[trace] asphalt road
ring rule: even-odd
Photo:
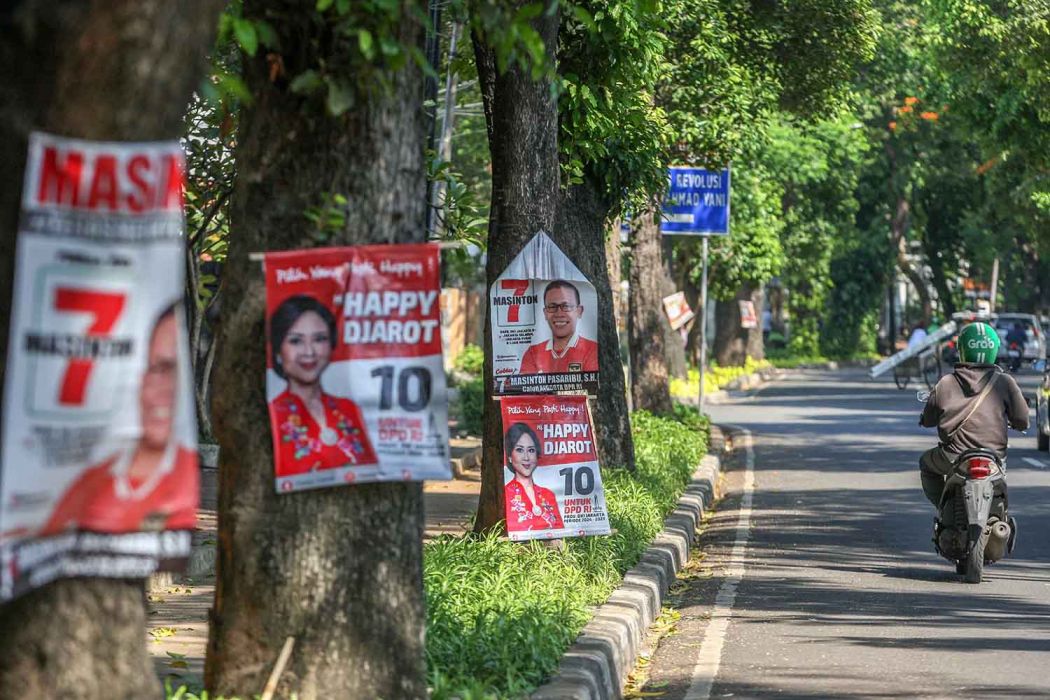
[[[888,698],[921,697],[1050,697],[1050,456],[1036,451],[1034,431],[1025,436],[1012,432],[1008,471],[1012,511],[1021,525],[1014,557],[987,567],[981,585],[964,584],[951,563],[935,555],[931,542],[933,509],[922,496],[917,472],[917,456],[935,442],[934,432],[917,427],[919,405],[914,390],[898,391],[890,379],[871,381],[861,369],[835,372],[802,372],[780,379],[753,396],[710,408],[716,422],[740,425],[753,432],[753,492],[743,499],[746,465],[742,458],[727,466],[728,495],[708,523],[699,567],[673,588],[679,616],[676,632],[662,640],[649,665],[650,679],[642,690],[664,700],[770,696],[806,698],[863,697]]]

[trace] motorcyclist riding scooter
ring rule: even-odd
[[[1006,337],[1009,359],[1009,368],[1011,372],[1017,372],[1020,368],[1023,360],[1024,350],[1027,340],[1027,333],[1023,323],[1015,322]]]
[[[956,364],[953,373],[942,378],[930,394],[920,420],[922,427],[938,427],[939,445],[926,451],[920,458],[920,475],[925,495],[938,510],[935,520],[934,544],[938,552],[956,563],[958,572],[965,574],[967,582],[979,582],[984,563],[999,559],[1011,550],[1016,534],[1016,523],[1007,514],[1008,500],[1005,479],[1005,461],[1007,445],[1007,426],[1024,431],[1029,426],[1028,405],[1014,379],[994,364],[1001,342],[995,330],[984,322],[975,322],[966,326],[959,335],[960,362]]]

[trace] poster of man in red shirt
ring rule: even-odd
[[[48,535],[79,529],[101,532],[127,532],[141,530],[194,529],[198,499],[198,457],[196,451],[179,442],[172,430],[176,413],[178,377],[178,339],[179,317],[177,304],[172,304],[161,312],[150,334],[146,366],[142,374],[138,399],[141,423],[141,437],[130,449],[110,455],[99,464],[86,470],[69,486],[55,507],[41,534]]]
[[[597,293],[592,284],[544,232],[539,232],[502,273],[490,290],[494,368],[494,393],[498,395],[587,390],[596,394],[599,376]]]
[[[184,158],[178,142],[98,142],[34,133],[30,138],[22,196],[4,396],[3,439],[0,450],[0,603],[61,577],[145,578],[158,569],[179,569],[188,558],[199,498],[196,423],[185,319],[182,310],[186,248],[183,215]]]
[[[451,478],[448,450],[447,399],[440,330],[438,247],[432,244],[341,247],[266,253],[268,363],[266,385],[273,440],[275,489],[280,493],[368,482]]]
[[[546,539],[574,536],[608,534],[610,529],[586,396],[526,396],[501,398],[501,409],[504,431],[505,515],[509,539],[513,540]]]
[[[579,290],[573,283],[563,280],[556,280],[547,284],[542,299],[542,307],[545,319],[550,331],[550,338],[530,346],[523,356],[519,374],[586,372],[598,372],[598,346],[596,342],[581,335],[578,326],[584,310]]]

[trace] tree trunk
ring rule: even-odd
[[[617,218],[606,232],[605,239],[605,244],[608,276],[614,302],[612,310],[619,338],[621,330],[626,331],[625,311],[621,308],[622,300],[622,274],[623,246],[620,239],[621,220]]]
[[[758,322],[757,327],[747,330],[746,352],[747,356],[756,361],[761,361],[765,359],[764,349],[765,350],[762,322],[764,301],[765,295],[763,285],[759,284],[754,286],[751,292],[750,299],[753,304]]]
[[[659,225],[659,202],[655,202],[637,218],[637,225],[632,232],[628,326],[631,370],[631,395],[634,408],[648,410],[655,413],[670,413],[672,409],[666,353],[670,324],[663,310],[662,300],[665,289],[665,281]]]
[[[492,163],[492,197],[490,213],[485,293],[507,266],[538,230],[553,232],[558,203],[559,171],[557,144],[557,106],[547,80],[533,81],[525,70],[513,65],[502,73],[497,72],[494,52],[475,34],[473,42],[486,119]],[[484,378],[485,394],[481,491],[474,531],[483,532],[498,526],[504,518],[503,487],[503,437],[499,404],[492,399],[493,374],[491,328],[491,314],[486,314],[484,329]],[[560,16],[555,12],[536,18],[531,24],[544,43],[548,60],[554,62]],[[513,4],[525,6],[525,0]]]
[[[922,315],[920,322],[923,327],[929,326],[932,319],[932,300],[924,278],[914,267],[907,257],[908,248],[907,233],[910,223],[910,206],[907,198],[900,196],[897,200],[896,209],[891,224],[891,233],[895,245],[897,266],[909,280],[919,295]]]
[[[0,160],[4,165],[0,196],[0,359],[7,357],[16,234],[29,131],[40,130],[64,136],[113,141],[172,140],[181,134],[184,111],[205,67],[219,6],[214,0],[207,2],[142,0],[138,2],[87,3],[81,2],[21,3],[0,13],[0,59],[6,76],[0,83]],[[146,645],[144,580],[81,579],[56,581],[0,608],[0,698],[43,697],[136,699],[155,696],[160,692]]]
[[[634,447],[626,396],[627,390],[612,308],[613,301],[604,246],[605,223],[612,205],[600,194],[597,180],[585,177],[584,181],[562,192],[552,238],[593,284],[597,293],[600,385],[597,400],[591,403],[600,464],[607,468],[624,468],[634,471]]]
[[[280,63],[261,57],[246,61],[245,81],[255,99],[243,108],[237,156],[238,177],[231,206],[232,235],[226,274],[213,407],[216,433],[221,445],[217,579],[205,674],[206,685],[215,693],[249,695],[261,691],[287,636],[295,637],[295,649],[278,686],[281,698],[418,698],[426,696],[422,570],[423,501],[421,483],[378,483],[276,495],[265,382],[264,280],[250,252],[307,248],[312,241],[331,246],[372,243],[419,242],[425,239],[426,190],[424,160],[423,73],[412,61],[392,75],[386,91],[373,86],[356,90],[354,107],[338,117],[327,116],[319,103],[294,93],[288,84],[298,73],[325,65],[337,70],[349,39],[305,6],[288,9],[278,0],[254,0],[243,4],[246,18],[279,16]],[[303,215],[329,193],[348,197],[345,225],[321,234]],[[406,13],[395,38],[403,45],[423,47],[424,29]],[[347,84],[354,85],[359,76],[346,75]]]
[[[672,329],[670,323],[666,322],[663,326],[665,339],[664,344],[665,359],[670,375],[685,380],[687,376],[687,366],[685,342],[680,331]],[[663,254],[663,284],[662,296],[668,296],[677,292],[680,288],[676,285],[672,271],[673,253],[673,241],[671,237],[660,235]],[[659,301],[661,314],[663,314],[662,297]]]
[[[750,350],[755,349],[755,343],[761,348],[761,328],[747,329],[742,327],[741,322],[739,301],[754,300],[754,285],[747,284],[739,289],[734,299],[726,301],[718,301],[716,307],[716,332],[712,356],[721,367],[743,366]],[[757,339],[751,336],[757,335]]]

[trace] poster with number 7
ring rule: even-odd
[[[447,393],[442,358],[439,299],[440,295],[439,248],[432,244],[362,246],[268,253],[265,258],[268,357],[266,383],[274,452],[276,490],[281,493],[357,483],[452,478],[448,450]]]
[[[591,394],[597,393],[599,374],[597,292],[592,284],[545,232],[540,231],[531,239],[491,286],[489,294],[494,375],[492,391],[494,395],[537,394],[585,390]]]
[[[0,601],[11,598],[56,578],[77,575],[142,578],[159,568],[176,568],[188,555],[199,495],[195,412],[184,315],[183,155],[178,142],[124,143],[83,141],[36,133],[31,136],[25,173],[4,393],[2,460],[0,475]]]

